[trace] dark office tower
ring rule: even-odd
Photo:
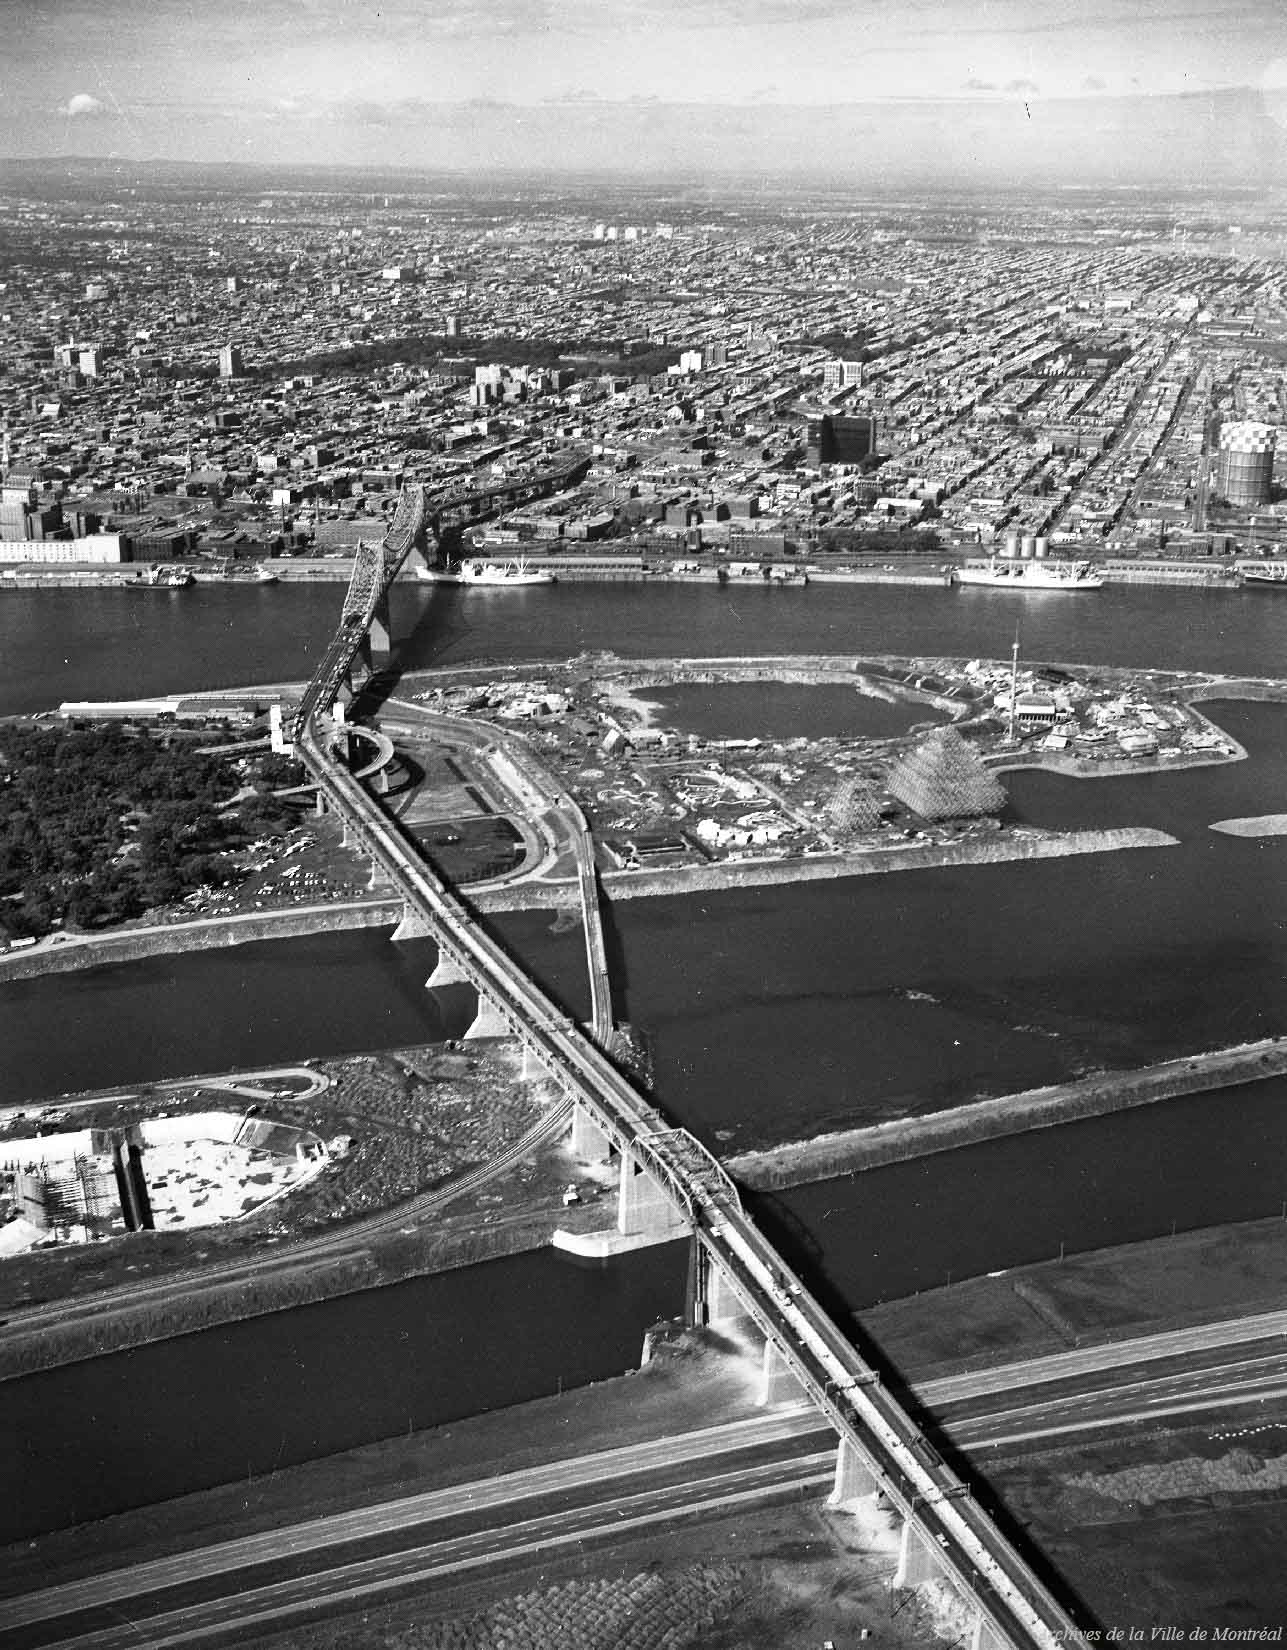
[[[827,415],[808,422],[807,457],[810,467],[816,468],[823,464],[858,464],[876,450],[876,419],[870,416],[844,415]]]

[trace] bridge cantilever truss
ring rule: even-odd
[[[403,485],[391,524],[379,543],[359,543],[337,629],[303,696],[292,727],[298,741],[313,716],[333,705],[406,559],[430,532],[437,541],[443,530],[481,520],[501,508],[509,508],[551,494],[573,484],[584,472],[589,459],[576,455],[560,465],[484,489],[460,490],[438,494],[422,482]]]

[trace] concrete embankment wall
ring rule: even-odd
[[[966,866],[1175,845],[1175,837],[1145,827],[1019,839],[1009,837],[925,847],[912,846],[814,858],[715,863],[651,871],[604,873],[602,881],[606,895],[615,900],[795,883],[946,866]],[[397,926],[403,913],[400,900],[377,900],[127,931],[82,942],[73,940],[0,955],[0,982],[137,960],[145,957],[215,949],[249,943],[355,929]],[[492,889],[463,890],[467,902],[484,914],[534,909],[569,910],[578,906],[579,892],[575,881],[527,882]]]
[[[260,1271],[249,1266],[231,1276],[202,1278],[197,1272],[165,1294],[97,1309],[92,1297],[68,1300],[65,1318],[47,1310],[28,1324],[19,1313],[11,1317],[0,1345],[0,1383],[77,1362],[354,1293],[547,1247],[560,1216],[552,1210],[511,1226],[466,1228],[414,1240],[376,1237],[366,1244],[320,1256],[285,1257]]]
[[[926,1117],[901,1119],[862,1129],[834,1133],[726,1160],[728,1170],[750,1187],[763,1190],[781,1189],[916,1158],[997,1138],[1193,1094],[1254,1082],[1287,1072],[1287,1037],[1217,1050],[1132,1071],[1103,1073],[1069,1083],[1031,1090],[942,1111]]]
[[[82,942],[73,941],[0,955],[0,982],[137,960],[145,957],[224,948],[249,943],[365,927],[395,926],[402,916],[401,901],[382,900],[366,903],[262,913],[250,916],[127,931]]]
[[[1177,840],[1164,832],[1144,827],[1018,839],[1007,837],[922,847],[912,846],[813,858],[718,863],[667,870],[608,873],[601,878],[606,892],[614,899],[743,887],[765,886],[938,867],[1004,863],[1137,848],[1172,846]]]

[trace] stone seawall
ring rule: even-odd
[[[400,900],[375,900],[363,903],[259,913],[248,916],[130,930],[0,955],[0,982],[137,960],[145,957],[219,949],[243,944],[358,928],[395,926],[403,915]]]
[[[1173,846],[1178,840],[1165,832],[1148,828],[1129,828],[1017,839],[1012,837],[919,847],[914,846],[805,858],[717,863],[666,870],[607,873],[601,878],[606,891],[613,900],[741,887],[766,886],[939,867],[993,864],[1131,849]]]
[[[1065,1084],[1049,1086],[953,1108],[924,1117],[898,1119],[868,1128],[837,1132],[725,1160],[730,1173],[758,1191],[780,1189],[904,1161],[989,1140],[1197,1093],[1249,1083],[1287,1073],[1287,1038],[1276,1038],[1209,1052],[1132,1071],[1106,1072]]]
[[[1176,845],[1174,836],[1144,827],[1018,839],[1007,838],[923,847],[911,846],[821,857],[715,863],[652,871],[603,873],[604,892],[613,900],[768,886],[938,867],[989,864]],[[396,926],[403,914],[400,900],[382,899],[144,928],[0,954],[0,982],[137,960],[145,957],[215,949],[263,941],[354,929]],[[521,882],[507,886],[461,890],[466,902],[483,914],[541,909],[569,911],[579,907],[579,888],[573,880]]]

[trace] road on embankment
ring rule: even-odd
[[[436,1581],[512,1569],[693,1517],[716,1518],[772,1502],[821,1495],[832,1479],[835,1436],[808,1405],[791,1403],[734,1422],[343,1512],[10,1598],[0,1604],[0,1647],[7,1650],[74,1644],[82,1650],[130,1650],[176,1644],[363,1604]],[[1287,1402],[1287,1310],[1055,1354],[924,1383],[914,1390],[953,1443],[971,1457],[1042,1441],[1075,1440],[1206,1413]]]

